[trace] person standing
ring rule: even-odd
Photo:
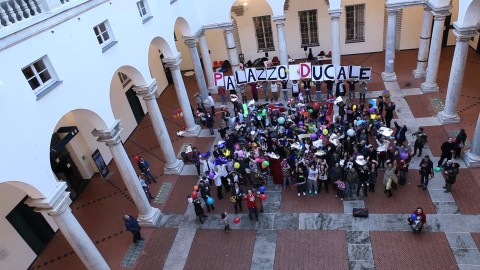
[[[356,84],[360,81],[351,79],[347,81],[347,82],[349,86],[349,95],[348,97],[351,102],[354,102],[352,101],[356,98],[355,95],[355,84]]]
[[[196,168],[197,172],[199,176],[201,175],[200,166],[201,165],[200,158],[201,153],[199,151],[196,147],[193,147],[192,152],[192,160]]]
[[[210,135],[214,135],[214,123],[215,121],[212,115],[207,113],[206,118],[206,126],[210,131]],[[214,110],[214,107],[212,107],[212,110]]]
[[[303,79],[304,88],[305,94],[305,98],[307,103],[312,101],[311,92],[311,79],[307,78],[305,79]]]
[[[321,94],[322,96],[321,88],[323,81],[317,81],[313,82],[315,83],[316,96],[316,100],[317,102],[321,102]]]
[[[406,140],[406,133],[408,129],[405,123],[401,126],[396,122],[398,121],[394,121],[395,129],[396,127],[395,137],[397,144],[395,145],[399,146],[403,146],[403,144]]]
[[[327,88],[327,98],[326,98],[327,100],[332,98],[333,92],[334,81],[332,80],[328,80],[327,82],[326,80]]]
[[[356,161],[359,166],[358,172],[358,176],[360,184],[358,186],[356,192],[356,196],[358,197],[360,196],[360,192],[363,188],[362,194],[363,192],[363,196],[367,197],[368,195],[368,185],[370,177],[370,172],[368,168],[368,166],[366,162],[363,158],[363,156],[358,156]]]
[[[149,184],[151,184],[151,182],[157,183],[157,182],[154,175],[152,173],[150,169],[150,165],[149,162],[144,159],[143,158],[143,157],[137,155],[134,158],[137,162],[138,167],[143,175],[146,177],[146,182]]]
[[[380,115],[383,120],[384,118],[383,113],[385,106],[385,104],[383,96],[378,96],[376,103],[377,102],[378,115]]]
[[[318,170],[318,175],[319,183],[318,192],[320,192],[322,188],[323,185],[327,194],[328,192],[329,194],[328,181],[328,169],[325,163],[320,163]],[[316,195],[316,192],[315,193]]]
[[[247,194],[243,199],[243,201],[247,201],[247,205],[249,212],[249,217],[251,221],[253,219],[252,215],[255,215],[256,221],[258,221],[258,213],[255,200],[256,200],[256,197],[259,197],[250,189],[247,190]]]
[[[413,156],[415,156],[418,148],[419,152],[418,156],[419,158],[422,154],[422,150],[424,146],[424,145],[427,141],[427,136],[424,132],[424,129],[421,127],[419,127],[417,132],[413,133],[412,136],[416,136],[416,139],[414,145],[414,151]]]
[[[346,191],[346,195],[348,199],[352,198],[354,190],[356,190],[359,182],[358,174],[354,167],[353,168],[353,164],[350,160],[345,168],[345,173]]]
[[[285,102],[288,102],[288,82],[287,80],[283,80],[281,81],[283,97]]]
[[[421,178],[421,184],[416,187],[422,187],[424,191],[425,190],[426,190],[430,179],[434,177],[433,163],[430,159],[428,155],[426,155],[422,160],[420,163],[419,173]]]
[[[279,102],[278,101],[278,85],[276,81],[272,81],[271,84],[271,88],[272,96],[271,101]]]
[[[460,129],[459,133],[456,137],[456,141],[457,146],[455,150],[455,153],[454,158],[457,159],[460,157],[461,151],[465,146],[467,135],[465,131],[465,129]]]
[[[283,180],[283,188],[284,192],[286,190],[287,182],[288,180],[289,185],[292,186],[291,174],[290,172],[291,168],[286,158],[284,158],[281,163],[281,167]]]
[[[246,85],[244,84],[239,84],[241,85],[237,85],[237,89],[238,89],[241,95],[242,99],[242,103],[246,103],[245,104],[249,101],[247,101],[246,90]]]
[[[212,93],[208,93],[208,98],[207,96],[208,103],[211,109],[211,115],[214,116],[215,114],[215,102],[211,94]]]
[[[360,84],[359,95],[360,93],[360,104],[365,104],[366,102],[365,95],[366,97],[367,87],[367,83],[365,81],[361,81]]]
[[[392,197],[393,196],[392,192],[392,188],[396,189],[398,183],[398,179],[396,174],[395,172],[396,168],[392,162],[387,162],[387,166],[385,170],[383,182],[384,186],[385,184],[385,189],[384,193],[388,193],[388,197]]]
[[[319,176],[319,172],[314,163],[312,162],[308,171],[308,184],[310,192],[310,194],[317,194],[317,181]]]
[[[292,96],[295,102],[299,102],[299,101],[298,97],[300,92],[299,83],[299,82],[295,80],[293,81],[292,82]]]
[[[391,126],[391,121],[393,118],[393,111],[394,111],[396,107],[394,103],[393,102],[389,102],[386,106],[385,109],[386,113],[385,114],[385,119],[386,127],[390,128]]]
[[[238,212],[238,210],[239,208],[242,213],[243,211],[243,207],[242,202],[244,195],[243,190],[240,186],[238,182],[234,182],[232,189],[231,197],[230,199],[231,201],[234,205],[235,214],[239,213]]]
[[[139,181],[144,191],[149,202],[151,202],[151,199],[154,199],[150,191],[150,189],[148,185],[142,177],[141,175],[138,175]]]
[[[226,91],[224,87],[220,86],[218,89],[218,94],[221,98],[221,101],[222,105],[227,105],[226,102]]]
[[[228,215],[226,211],[221,214],[222,223],[223,221],[224,225],[224,230],[225,232],[229,232],[231,230],[230,227]]]
[[[201,224],[203,224],[203,218],[207,218],[207,216],[205,215],[203,207],[202,207],[200,199],[197,198],[195,199],[194,200],[190,194],[187,196],[187,200],[188,202],[193,204],[196,216],[198,217]]]
[[[201,198],[203,199],[206,204],[207,208],[207,210],[209,213],[211,209],[214,210],[216,209],[212,203],[211,205],[207,203],[208,198],[211,197],[211,191],[210,186],[206,184],[204,179],[201,179],[199,185],[199,189]]]
[[[255,82],[251,82],[253,83],[248,83],[249,87],[250,85],[250,89],[252,96],[252,98],[256,101],[254,102],[258,102],[258,87],[259,85]]]
[[[301,194],[301,192],[304,196],[306,195],[305,190],[305,186],[306,182],[305,175],[303,168],[303,166],[299,166],[299,164],[297,164],[297,169],[296,173],[297,177],[297,184],[296,182],[298,195],[299,197]]]
[[[445,159],[447,160],[451,160],[457,146],[453,140],[453,138],[449,136],[448,140],[441,145],[441,156],[439,161],[438,162],[437,167],[441,167]]]
[[[124,215],[124,222],[126,230],[131,232],[133,236],[133,244],[135,244],[135,246],[140,239],[140,241],[144,240],[141,236],[140,229],[141,231],[141,228],[137,220],[134,216],[130,215]]]
[[[342,96],[343,97],[344,97],[346,93],[345,92],[345,86],[342,80],[339,80],[336,85],[336,95],[335,93],[336,97]]]
[[[195,99],[197,104],[197,110],[201,111],[202,112],[206,112],[206,110],[204,104],[203,99],[200,93],[197,92],[195,95]]]
[[[263,81],[262,83],[262,87],[264,95],[264,98],[267,103],[269,100],[269,98],[268,91],[270,87],[270,83],[267,81]]]
[[[445,190],[444,192],[446,193],[451,192],[452,185],[456,182],[456,178],[459,172],[459,167],[460,167],[459,163],[453,163],[451,167],[451,168],[446,171],[445,172],[445,186],[443,187]]]

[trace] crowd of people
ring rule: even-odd
[[[200,196],[205,200],[211,197],[210,188],[215,188],[217,199],[223,199],[225,193],[229,194],[235,213],[243,210],[242,202],[246,200],[250,218],[258,218],[256,199],[260,194],[259,188],[264,186],[269,175],[280,179],[284,190],[294,187],[298,196],[317,195],[324,189],[326,193],[333,189],[339,199],[357,199],[376,191],[377,184],[383,184],[382,191],[392,198],[394,190],[407,183],[410,163],[414,155],[421,156],[428,137],[421,126],[413,135],[415,139],[413,147],[408,143],[406,122],[393,121],[394,129],[390,128],[395,108],[388,91],[374,99],[366,100],[366,82],[348,81],[350,93],[347,100],[343,82],[327,81],[326,99],[322,100],[321,82],[313,83],[309,80],[253,83],[241,86],[237,89],[240,93],[241,100],[234,91],[230,97],[233,104],[233,111],[223,105],[217,112],[209,100],[210,111],[199,105],[195,115],[214,134],[214,116],[220,114],[219,132],[222,140],[214,146],[213,152],[201,153],[193,146],[188,159],[196,165],[200,178],[198,183]],[[450,191],[458,173],[459,164],[452,160],[460,155],[460,149],[465,145],[466,135],[463,129],[455,141],[452,137],[442,145],[442,154],[436,168],[428,155],[424,156],[420,163],[421,182],[417,187],[426,190],[430,179],[441,170],[446,179],[445,192]],[[360,100],[356,100],[356,83],[360,83]],[[246,93],[249,87],[254,100],[247,102]],[[265,103],[259,102],[258,92],[264,92]],[[378,179],[378,170],[385,170],[383,179]],[[316,99],[312,97],[311,90],[314,83],[316,90]],[[215,206],[207,204],[208,211]],[[270,163],[280,164],[273,167]],[[276,103],[283,98],[283,103]],[[277,94],[282,91],[282,97]]]

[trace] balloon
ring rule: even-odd
[[[261,167],[262,169],[266,169],[268,167],[266,166],[262,163]]]
[[[357,106],[355,105],[353,105],[352,109],[355,110],[357,109]]]
[[[310,135],[310,139],[313,140],[315,140],[319,137],[314,133]]]
[[[375,111],[375,107],[374,109],[373,107],[369,109],[369,111],[370,113],[374,113]]]
[[[212,179],[215,177],[215,173],[211,172],[210,172],[208,176],[211,180]]]
[[[329,131],[327,129],[323,129],[322,133],[325,135],[328,135]]]
[[[285,122],[285,118],[283,117],[279,117],[277,121],[278,121],[279,124],[284,124]]]
[[[191,195],[192,198],[194,199],[198,198],[198,193],[199,192],[193,191]]]
[[[256,158],[255,161],[256,162],[260,163],[264,162],[264,159],[260,158]]]
[[[320,107],[321,106],[317,103],[314,103],[314,108],[318,110]]]
[[[260,197],[261,200],[266,200],[267,199],[267,195],[265,194],[261,194]]]
[[[285,73],[289,73],[289,69],[285,69]]]
[[[265,192],[266,188],[265,186],[260,186],[259,190],[261,193]]]
[[[177,113],[181,113],[182,112],[181,108],[178,108],[177,111]]]
[[[310,114],[313,113],[313,109],[309,109],[308,111]]]
[[[199,188],[196,184],[194,187],[195,192],[196,190],[197,192]]]
[[[262,166],[263,164],[266,168],[267,167],[269,166],[269,162],[265,160],[264,162],[263,160]]]
[[[355,136],[355,131],[353,129],[349,129],[347,130],[347,134],[350,138],[351,137]]]
[[[180,117],[183,117],[183,112],[180,112]]]
[[[400,157],[402,160],[406,160],[408,158],[408,154],[403,152],[401,154],[400,152]]]
[[[214,203],[214,199],[212,197],[208,197],[206,203],[210,205],[213,205]]]
[[[237,169],[241,168],[240,167],[240,163],[236,162],[234,164],[234,168]]]
[[[240,146],[237,142],[234,146],[236,150],[239,150],[240,148]]]
[[[237,217],[233,219],[233,222],[236,224],[240,223],[240,219],[241,218]]]
[[[440,172],[441,170],[441,168],[439,167],[435,167],[434,171],[436,172]]]
[[[382,93],[383,97],[385,98],[389,98],[391,93],[390,92],[389,90],[384,90]]]
[[[413,214],[415,213],[411,214],[410,219],[414,221],[417,220],[417,216],[418,218],[417,214]]]
[[[241,150],[240,149],[237,153],[238,156],[240,157],[244,157],[244,152]]]
[[[320,139],[324,140],[323,139],[325,138],[323,134],[321,136],[320,134]]]
[[[298,124],[299,126],[303,126],[304,125],[303,121],[299,121]]]

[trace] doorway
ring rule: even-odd
[[[442,40],[442,47],[446,47],[447,46],[449,34],[451,29],[453,29],[453,25],[451,25],[451,14],[447,16],[446,16],[444,24],[444,28]]]
[[[135,119],[138,125],[142,121],[145,115],[141,103],[132,86],[125,93],[126,96],[129,104],[134,115]]]
[[[34,208],[28,206],[24,201],[29,197],[26,197],[5,217],[34,252],[38,256],[47,245],[53,237],[55,233],[42,214],[34,211]]]
[[[172,85],[174,83],[171,71],[169,67],[166,67],[164,63],[163,62],[164,55],[159,51],[160,52],[160,56],[161,62],[163,66],[165,74],[168,84],[168,85]]]

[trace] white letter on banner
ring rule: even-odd
[[[234,76],[225,76],[226,84],[226,89],[229,90],[235,90],[235,81]]]
[[[323,75],[322,77],[323,70],[322,66],[320,66],[314,65],[316,66],[312,66],[312,81],[323,81]]]
[[[284,65],[280,65],[282,66],[277,66],[276,69],[277,76],[279,80],[287,80],[288,78],[288,71],[287,73],[288,66]]]
[[[323,80],[335,80],[335,66],[332,64],[328,64],[326,65],[322,65],[323,69]]]
[[[359,80],[371,80],[371,72],[372,68],[370,67],[361,67],[360,69],[360,73]]]
[[[268,67],[267,70],[267,80],[271,81],[275,81],[278,80],[276,71],[276,67]]]
[[[256,73],[256,69],[254,68],[249,68],[245,69],[245,70],[247,78],[247,83],[252,83],[257,81]]]
[[[241,70],[237,70],[239,71],[235,71],[235,77],[237,86],[238,85],[245,84],[247,82],[246,77],[245,71]]]
[[[219,86],[225,86],[224,77],[223,73],[219,72],[214,72],[214,85],[218,87]]]
[[[256,68],[256,72],[257,80],[260,81],[266,81],[267,79],[266,73],[266,69],[264,68]]]
[[[303,78],[311,78],[311,63],[309,62],[305,63],[300,63],[300,77]]]
[[[360,74],[360,68],[362,67],[358,66],[349,66],[349,78],[352,79],[358,79]]]
[[[300,65],[296,64],[294,65],[289,65],[289,79],[292,80],[299,80],[300,78]]]

